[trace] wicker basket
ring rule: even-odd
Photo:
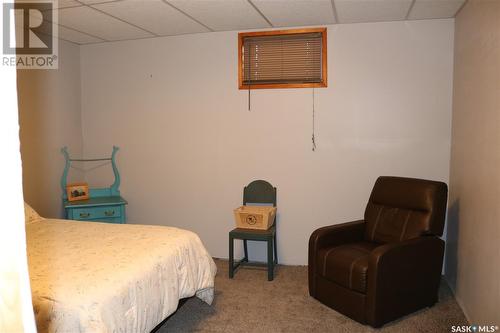
[[[276,213],[276,207],[264,206],[241,206],[233,210],[237,228],[252,229],[266,230],[270,228],[273,224]]]

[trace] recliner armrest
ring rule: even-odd
[[[323,227],[316,230],[311,234],[309,241],[309,249],[316,251],[321,248],[335,246],[359,241],[363,240],[365,225],[364,220],[359,220],[335,225]]]
[[[316,258],[318,250],[322,248],[336,246],[348,243],[357,242],[362,240],[364,236],[365,226],[364,220],[358,220],[356,221],[323,227],[316,230],[312,233],[309,240],[308,257],[309,289],[310,296],[315,296],[315,285],[314,278],[316,267]]]
[[[439,287],[444,251],[444,242],[436,236],[425,236],[400,242],[387,244],[377,247],[369,256],[367,294],[368,298],[367,317],[369,323],[375,327],[398,317],[398,313],[409,313],[415,305],[415,299],[420,299],[423,306],[428,306],[432,304],[423,304],[429,300],[429,292],[435,292],[437,302],[437,291]],[[413,303],[405,302],[407,298],[412,299]]]

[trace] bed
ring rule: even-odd
[[[27,205],[26,210],[26,226],[28,257],[33,303],[38,332],[149,332],[176,310],[180,299],[195,296],[211,305],[214,295],[214,280],[217,268],[196,233],[172,227],[140,225],[120,225],[91,222],[80,222],[41,218]]]

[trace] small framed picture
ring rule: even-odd
[[[66,185],[66,188],[68,201],[73,201],[89,199],[89,191],[88,184],[86,183],[74,183]]]

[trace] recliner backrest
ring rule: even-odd
[[[447,201],[447,185],[441,182],[410,178],[382,176],[378,178],[375,184],[365,211],[365,220],[367,224],[365,231],[365,240],[382,243],[396,242],[419,237],[423,235],[430,234],[441,236],[443,232]]]

